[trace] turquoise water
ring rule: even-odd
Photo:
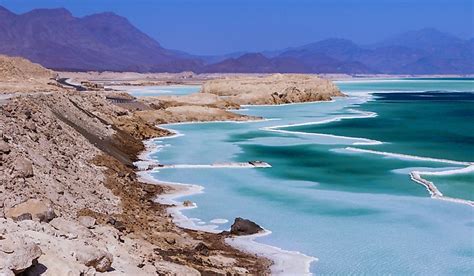
[[[120,88],[126,91],[130,94],[136,97],[157,96],[185,95],[198,92],[200,90],[200,86],[196,86],[140,86],[133,87],[133,86],[129,87],[125,86]]]
[[[273,234],[258,239],[257,241],[319,258],[311,266],[311,273],[319,274],[392,274],[443,275],[474,274],[474,209],[467,205],[432,199],[424,187],[411,181],[409,171],[434,171],[463,168],[461,163],[425,159],[399,158],[364,152],[352,151],[347,147],[415,156],[469,162],[474,162],[473,99],[474,81],[453,79],[445,80],[422,80],[337,82],[338,86],[350,96],[332,102],[275,106],[256,106],[240,112],[260,116],[273,120],[261,122],[188,124],[167,126],[184,135],[158,142],[165,146],[153,156],[164,164],[210,164],[218,162],[262,160],[271,164],[272,168],[258,169],[207,168],[165,169],[154,173],[154,177],[165,181],[197,184],[204,187],[204,193],[183,197],[197,203],[198,208],[182,211],[187,217],[200,219],[201,223],[211,224],[211,220],[218,218],[228,219],[228,223],[218,225],[219,229],[228,229],[234,217],[240,216],[248,218],[271,230]],[[427,176],[445,195],[472,200],[474,173],[444,176]],[[313,124],[322,121],[326,124]]]

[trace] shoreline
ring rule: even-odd
[[[270,268],[272,274],[279,275],[286,275],[290,274],[297,275],[313,275],[310,271],[311,263],[319,259],[294,251],[289,251],[273,246],[257,242],[255,239],[272,233],[264,228],[265,232],[246,236],[238,236],[225,239],[225,242],[234,248],[241,251],[263,257],[273,262]],[[217,223],[204,225],[199,225],[195,223],[196,219],[190,218],[184,215],[181,211],[199,207],[194,203],[190,206],[186,206],[177,199],[187,196],[198,194],[204,192],[204,187],[199,185],[161,181],[155,178],[151,175],[153,171],[136,171],[139,181],[159,186],[166,187],[165,192],[156,196],[155,202],[166,205],[170,205],[165,209],[173,217],[173,221],[177,226],[188,229],[212,233],[217,234],[223,231],[217,230],[218,226]],[[156,145],[154,141],[173,138],[185,135],[170,129],[162,127],[161,127],[174,133],[173,135],[169,136],[155,138],[144,141],[145,149],[139,154],[137,163],[143,162],[150,163],[157,162],[151,158],[152,154],[159,152],[161,147]],[[296,262],[299,266],[295,267]]]

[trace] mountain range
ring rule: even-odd
[[[89,70],[106,71],[167,72],[194,71],[199,73],[206,72],[265,73],[336,73],[359,74],[377,73],[394,74],[474,74],[474,39],[465,40],[449,34],[430,28],[407,32],[370,45],[359,45],[347,39],[332,38],[301,46],[274,51],[255,53],[242,52],[219,56],[198,56],[175,50],[165,49],[158,42],[135,27],[125,18],[109,12],[96,14],[79,18],[73,16],[67,9],[38,9],[22,14],[16,14],[0,6],[0,54],[25,57],[46,67],[57,70],[84,71]]]

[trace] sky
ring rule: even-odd
[[[465,38],[474,38],[474,0],[0,0],[0,4],[16,13],[23,13],[36,8],[51,8],[64,7],[71,11],[74,16],[80,17],[98,12],[111,11],[125,17],[141,30],[158,41],[164,47],[202,55],[221,54],[244,51],[254,52],[280,49],[292,46],[297,46],[333,37],[350,39],[360,44],[369,44],[405,31],[431,27]]]

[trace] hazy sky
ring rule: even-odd
[[[164,47],[182,50],[196,54],[219,54],[237,51],[256,51],[277,49],[304,44],[331,37],[349,38],[359,43],[370,43],[400,32],[428,27],[433,27],[466,38],[474,37],[474,0],[126,0],[0,0],[0,4],[17,13],[23,13],[35,8],[66,7],[76,16],[82,16],[97,12],[112,11],[127,18],[137,27],[160,42]]]

